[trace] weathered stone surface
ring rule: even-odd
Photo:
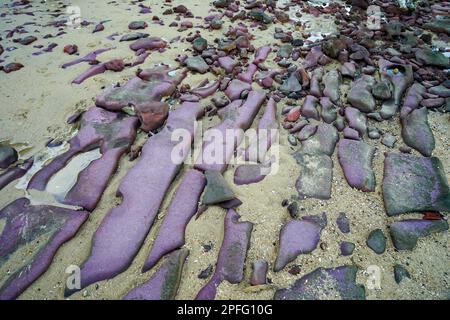
[[[404,266],[397,264],[394,266],[394,278],[397,284],[400,284],[401,281],[406,278],[411,278],[410,274]]]
[[[304,117],[308,119],[310,118],[318,120],[320,119],[319,113],[317,109],[317,105],[319,100],[315,97],[310,95],[307,95],[305,99],[301,109],[301,113]]]
[[[344,241],[343,240],[340,244],[341,255],[343,256],[347,256],[352,255],[355,248],[355,244],[350,242]]]
[[[332,70],[328,72],[323,76],[322,81],[324,85],[323,95],[330,98],[331,101],[335,103],[339,102],[340,94],[341,75],[338,71],[338,70]]]
[[[331,101],[328,97],[322,97],[321,99],[320,97],[321,113],[322,120],[329,124],[336,120],[338,111],[337,108]]]
[[[376,184],[374,172],[372,168],[372,162],[375,151],[375,148],[361,141],[346,139],[340,141],[338,149],[338,155],[339,161],[343,169],[345,177],[350,186],[366,192],[374,192]]]
[[[296,188],[299,194],[300,199],[308,198],[327,199],[331,198],[331,193],[332,171],[333,163],[331,159],[328,155],[320,154],[309,154],[298,152],[294,156],[300,166],[300,175],[296,182]]]
[[[372,76],[363,75],[362,77],[354,81],[350,90],[347,97],[348,102],[354,107],[358,109],[363,112],[369,113],[374,111],[376,106],[374,97],[372,96],[371,89],[374,84],[374,80]]]
[[[350,266],[343,266],[335,268],[331,268],[327,269],[323,268],[319,268],[297,280],[290,288],[277,290],[274,296],[274,300],[312,300],[338,298],[345,300],[365,300],[365,287],[356,283],[356,279],[357,267],[353,265]]]
[[[0,168],[5,169],[18,160],[18,155],[17,151],[13,148],[9,146],[0,145]]]
[[[418,49],[415,53],[416,58],[418,61],[427,65],[443,68],[448,68],[449,64],[449,58],[447,57],[443,54],[439,52],[437,52],[427,48],[423,48],[425,49]]]
[[[169,107],[167,103],[161,101],[162,97],[170,96],[175,90],[177,86],[186,76],[186,72],[181,70],[172,70],[165,66],[161,66],[155,68],[142,71],[138,75],[130,80],[124,85],[119,87],[115,86],[107,89],[100,95],[96,98],[96,105],[105,109],[113,111],[121,110],[126,107],[132,106],[135,108],[136,114],[141,122],[141,128],[145,131],[150,131],[159,128],[164,122],[167,117]]]
[[[371,231],[366,242],[367,246],[372,249],[375,253],[380,254],[384,253],[386,248],[386,238],[382,230],[380,229],[376,229],[372,231]]]
[[[230,200],[235,198],[235,194],[230,187],[219,171],[210,170],[206,170],[205,174],[207,181],[207,183],[204,194],[203,193],[202,203],[207,205],[211,205]]]
[[[346,107],[345,110],[345,117],[350,127],[358,131],[361,137],[366,133],[367,127],[367,119],[365,115],[357,109],[352,107]]]
[[[380,110],[380,114],[383,119],[388,119],[392,117],[397,111],[400,105],[402,97],[407,88],[414,82],[412,66],[411,65],[397,64],[391,62],[380,58],[379,63],[380,72],[382,81],[390,82],[394,89],[393,88],[392,98],[384,101]]]
[[[316,249],[320,239],[320,233],[327,223],[327,218],[325,212],[320,216],[307,216],[299,220],[292,220],[283,226],[280,233],[279,250],[273,271],[277,272],[281,270],[290,262],[294,260],[300,254],[307,254]]]
[[[185,62],[187,67],[189,70],[198,72],[204,74],[202,73],[206,73],[209,69],[209,67],[208,65],[201,56],[195,56],[187,58]]]
[[[131,290],[123,299],[126,300],[171,300],[175,299],[181,278],[183,267],[187,257],[189,254],[189,250],[185,249],[181,249],[176,251],[175,251],[168,255],[159,269],[151,277],[147,282]]]
[[[253,262],[252,267],[252,275],[250,280],[250,284],[254,286],[257,285],[261,285],[266,284],[267,280],[268,263],[264,260],[257,260]]]
[[[450,192],[448,184],[441,161],[435,157],[430,158],[401,153],[387,153],[385,157],[384,166],[383,191],[384,202],[387,214],[391,216],[410,212],[433,211],[450,211]]]
[[[289,76],[283,83],[279,88],[283,93],[288,94],[293,92],[297,92],[302,90],[302,87],[300,83],[295,74],[296,73],[291,73]]]
[[[405,143],[409,146],[419,151],[423,156],[430,156],[435,147],[435,143],[434,136],[428,122],[428,112],[427,108],[421,108],[420,104],[426,91],[425,87],[418,83],[414,83],[409,89],[406,95],[404,103],[402,107],[400,116],[402,127],[402,136]]]
[[[270,170],[270,165],[268,169],[264,166],[259,164],[245,164],[237,167],[235,171],[234,178],[234,182],[236,185],[240,185],[256,183],[262,181],[266,176]]]
[[[333,154],[336,144],[339,140],[339,136],[337,131],[335,127],[329,124],[325,123],[320,123],[317,125],[317,129],[313,135],[307,139],[301,142],[302,147],[300,152],[311,154],[325,154],[330,156]]]
[[[342,233],[349,233],[350,231],[350,223],[345,213],[344,212],[340,212],[338,217],[336,221],[337,224],[339,229]]]
[[[428,236],[434,233],[445,231],[449,228],[447,221],[443,220],[430,220],[412,219],[407,220],[397,221],[390,225],[390,234],[394,245],[397,250],[412,250],[416,245],[419,239],[420,238]]]

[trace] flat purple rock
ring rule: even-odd
[[[227,113],[222,115],[224,120],[219,124],[207,130],[204,135],[204,142],[202,148],[202,152],[195,161],[195,168],[204,171],[209,170],[222,172],[227,168],[229,161],[233,155],[235,150],[242,140],[244,136],[244,131],[250,127],[260,108],[266,98],[266,94],[262,91],[250,91],[246,101],[240,107],[233,102],[229,105],[234,105],[233,108],[224,107],[223,109],[227,108]]]
[[[49,164],[35,174],[28,184],[27,189],[45,190],[48,183],[52,176],[60,170],[76,155],[86,151],[96,145],[100,145],[101,158],[93,161],[84,170],[79,173],[77,182],[63,198],[57,200],[63,203],[82,207],[91,212],[95,208],[107,186],[109,180],[116,170],[121,156],[128,150],[135,139],[138,122],[137,117],[126,117],[122,114],[107,111],[97,107],[92,107],[84,113],[83,113],[80,130],[69,142],[70,147],[68,151],[57,157]]]
[[[412,219],[407,220],[397,221],[390,225],[390,232],[392,240],[394,245],[397,250],[412,250],[416,245],[419,238],[428,236],[434,233],[440,232],[448,230],[449,226],[447,221],[443,220],[430,220]]]
[[[383,195],[386,211],[389,216],[397,215],[402,213],[432,211],[450,211],[450,191],[443,165],[439,159],[435,157],[424,157],[401,153],[386,153],[384,163]]]
[[[244,277],[244,268],[247,251],[249,247],[251,234],[254,225],[250,222],[239,222],[240,217],[234,209],[229,209],[225,218],[225,230],[223,242],[219,254],[215,272],[208,283],[198,292],[196,299],[199,300],[212,300],[215,298],[218,285],[224,280],[234,284],[241,282]]]
[[[339,102],[340,96],[340,92],[341,76],[338,70],[332,70],[323,75],[322,81],[324,85],[323,95],[326,97],[329,97],[332,102],[337,103]]]
[[[232,101],[240,98],[242,92],[246,90],[250,90],[252,89],[251,84],[242,81],[238,79],[234,79],[229,83],[227,88],[225,91],[225,93]]]
[[[425,156],[430,157],[435,147],[435,141],[433,133],[428,122],[428,110],[424,107],[420,108],[420,104],[426,91],[425,87],[420,84],[416,83],[411,86],[406,95],[404,104],[401,110],[402,137],[405,143],[409,146],[415,149]]]
[[[253,286],[266,284],[267,280],[268,265],[267,261],[263,260],[258,260],[253,262],[252,267],[253,268],[250,283]]]
[[[108,212],[94,236],[93,245],[90,256],[84,263],[81,269],[81,287],[83,288],[95,282],[111,278],[124,271],[131,263],[141,246],[151,227],[166,193],[191,148],[194,131],[194,124],[196,120],[202,113],[202,107],[197,103],[185,102],[178,108],[170,113],[165,127],[158,133],[149,138],[143,147],[140,160],[126,175],[121,182],[117,194],[122,196],[122,204]],[[183,129],[190,134],[190,139],[184,139],[180,142],[172,141],[172,132],[176,129]],[[181,153],[178,160],[173,158],[174,148],[180,149]],[[66,289],[66,296],[74,292]]]
[[[375,148],[361,141],[346,139],[340,141],[338,149],[338,155],[339,161],[344,172],[344,175],[347,181],[350,186],[365,192],[371,192],[375,191],[376,181],[374,172],[372,167],[372,163],[375,151]]]
[[[234,183],[237,185],[243,185],[256,183],[262,181],[270,171],[270,165],[268,169],[262,165],[258,164],[245,164],[237,167],[234,174]]]
[[[356,278],[357,268],[354,264],[350,266],[343,266],[335,268],[319,268],[297,280],[290,288],[277,290],[274,296],[274,300],[312,300],[338,298],[345,300],[365,300],[365,290],[364,286],[356,283]]]
[[[364,113],[360,112],[358,109],[351,107],[346,107],[345,110],[345,117],[348,122],[350,127],[358,131],[361,137],[366,133],[367,127],[367,119]]]
[[[174,300],[178,290],[184,264],[186,259],[189,254],[189,250],[185,249],[182,249],[175,251],[168,255],[161,266],[151,278],[146,282],[130,291],[122,300]]]
[[[71,239],[88,217],[89,212],[83,211],[76,211],[54,206],[42,205],[31,205],[29,200],[25,198],[20,198],[11,203],[0,211],[0,219],[5,219],[6,224],[0,236],[0,266],[13,254],[28,244],[47,234],[48,238],[40,243],[37,249],[32,252],[32,256],[30,262],[16,270],[10,275],[0,289],[0,300],[5,300],[14,299],[18,296],[46,271],[50,264],[56,252],[62,244]]]
[[[312,218],[305,217],[301,220],[292,220],[283,226],[280,233],[280,238],[279,251],[275,262],[274,271],[277,272],[281,270],[290,262],[296,259],[299,254],[307,254],[315,250],[319,242],[322,229],[327,225],[327,219],[325,213],[320,216],[316,216]]]
[[[187,224],[197,211],[199,200],[205,186],[206,180],[203,174],[196,170],[192,169],[187,172],[183,178],[174,196],[162,223],[157,236],[154,242],[151,250],[143,267],[143,272],[149,270],[160,260],[162,256],[183,246],[185,242],[185,229]]]

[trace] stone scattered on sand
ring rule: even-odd
[[[274,296],[274,300],[306,300],[329,299],[358,300],[365,300],[365,290],[364,286],[356,283],[357,266],[352,265],[334,268],[319,268],[297,280],[292,286],[286,289],[281,289],[277,290]]]
[[[394,278],[397,284],[399,284],[406,278],[411,278],[410,274],[404,266],[397,264],[394,267]]]
[[[362,141],[344,139],[339,142],[338,155],[339,161],[343,169],[345,177],[350,186],[366,192],[371,192],[375,191],[376,182],[375,179],[375,175],[372,166],[373,157],[376,149]]]
[[[421,108],[419,105],[421,102],[425,93],[425,89],[422,85],[415,83],[410,88],[407,93],[403,107],[402,107],[400,116],[402,128],[402,138],[407,145],[415,149],[425,156],[430,157],[435,147],[435,141],[433,133],[428,122],[428,112],[427,108]]]
[[[296,73],[291,73],[289,76],[283,83],[280,87],[280,91],[286,94],[288,94],[294,92],[298,92],[302,90],[302,87],[300,83],[295,74]]]
[[[313,119],[319,120],[320,118],[319,113],[317,109],[318,102],[319,100],[315,97],[311,95],[307,95],[305,99],[301,109],[301,115],[308,119],[312,118]]]
[[[390,234],[394,245],[397,250],[412,250],[416,245],[419,239],[420,238],[428,236],[434,233],[445,231],[449,228],[447,221],[443,220],[432,220],[412,219],[394,222],[394,223],[390,225]]]
[[[4,145],[0,145],[0,168],[4,169],[8,168],[11,164],[15,163],[18,159],[18,154],[16,150],[12,147]]]
[[[382,140],[381,139],[382,144],[390,148],[393,148],[395,144],[397,139],[392,135],[388,133],[386,133],[385,135],[384,133]]]
[[[151,277],[147,282],[131,290],[123,299],[126,300],[173,300],[177,294],[184,264],[189,253],[189,249],[180,249],[168,255],[161,266],[159,268]]]
[[[375,253],[380,254],[384,253],[386,248],[386,238],[382,230],[380,229],[376,229],[372,231],[371,231],[366,241],[367,246],[372,249]]]
[[[198,72],[204,74],[202,73],[206,73],[209,69],[209,66],[201,56],[195,56],[187,58],[185,62],[187,67],[189,70]]]
[[[322,97],[321,99],[320,97],[321,112],[321,116],[324,122],[331,124],[333,122],[337,119],[337,114],[338,110],[337,108],[328,97]]]
[[[131,31],[132,30],[144,29],[148,27],[148,24],[144,21],[134,21],[130,23],[129,23],[128,27]]]
[[[351,242],[346,241],[342,241],[340,244],[341,255],[344,256],[348,256],[352,255],[355,248],[355,244]]]
[[[247,90],[251,90],[251,84],[242,81],[238,79],[233,79],[229,84],[225,91],[225,93],[229,99],[233,101],[240,98],[242,92]]]
[[[340,212],[338,217],[336,221],[339,229],[342,233],[346,233],[345,234],[350,232],[350,223],[345,213],[344,212]]]
[[[234,178],[234,182],[236,185],[240,185],[256,183],[262,181],[270,171],[270,166],[266,166],[258,164],[245,164],[237,167],[235,171]]]
[[[383,195],[386,211],[389,216],[397,215],[403,213],[429,211],[450,211],[450,189],[444,172],[444,168],[440,160],[435,157],[424,157],[401,153],[386,153],[384,163]]]
[[[207,184],[204,192],[202,200],[202,204],[209,205],[213,205],[236,198],[234,193],[220,172],[212,170],[206,170],[205,175],[207,180]]]
[[[290,262],[294,260],[300,254],[307,254],[316,249],[319,242],[322,229],[327,225],[327,218],[325,212],[320,216],[316,216],[311,218],[311,216],[306,216],[299,220],[292,220],[283,226],[280,233],[279,249],[276,261],[275,262],[274,271],[277,272],[281,270]]]
[[[264,260],[257,260],[253,262],[252,267],[252,273],[250,281],[250,284],[253,286],[266,284],[267,282],[268,263]]]
[[[142,268],[143,273],[150,270],[164,255],[182,247],[185,242],[185,228],[197,211],[200,198],[205,186],[206,181],[203,173],[191,168],[183,177],[173,197],[163,221],[153,242],[152,247]]]
[[[24,67],[24,65],[20,63],[9,63],[2,67],[3,72],[7,73],[11,73],[12,72],[17,71]]]

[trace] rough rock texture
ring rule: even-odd
[[[358,109],[363,112],[369,113],[374,111],[376,106],[375,100],[371,92],[371,89],[374,84],[374,80],[372,76],[363,75],[362,77],[354,81],[350,90],[347,96],[348,102],[354,107]]]
[[[312,300],[338,298],[345,300],[365,300],[365,287],[356,283],[356,279],[357,267],[353,265],[350,266],[343,266],[335,268],[319,268],[297,280],[290,288],[277,290],[274,296],[274,300]]]
[[[384,253],[386,248],[386,238],[382,230],[380,229],[376,229],[372,231],[371,231],[367,239],[366,243],[368,247],[372,249],[375,253],[380,254]]]
[[[384,164],[383,193],[384,202],[387,214],[391,216],[410,212],[433,211],[450,211],[450,192],[448,184],[441,161],[435,157],[430,158],[401,153],[387,153],[385,157]]]
[[[332,171],[333,163],[331,159],[328,155],[320,154],[316,154],[296,153],[294,156],[297,162],[300,166],[300,175],[296,182],[296,188],[299,194],[300,199],[308,198],[329,199],[331,195]]]
[[[212,205],[227,201],[235,198],[235,194],[219,171],[211,170],[206,170],[205,175],[207,180],[207,184],[202,199],[202,204],[208,205]]]

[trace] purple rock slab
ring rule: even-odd
[[[89,213],[85,211],[78,211],[47,205],[31,205],[29,200],[25,198],[20,198],[11,203],[0,211],[0,219],[5,219],[6,224],[0,236],[0,266],[13,254],[31,242],[38,239],[42,236],[49,235],[45,242],[39,244],[38,249],[32,252],[32,257],[29,263],[11,274],[0,289],[0,300],[8,300],[16,298],[38,278],[46,271],[52,261],[55,254],[61,245],[73,237],[88,217]]]
[[[127,293],[123,300],[174,300],[178,291],[179,286],[182,274],[183,267],[187,257],[189,254],[189,250],[185,249],[181,249],[176,251],[175,251],[168,255],[160,267],[151,277],[148,281]]]
[[[241,282],[244,277],[244,269],[247,252],[250,245],[250,239],[253,226],[252,222],[239,222],[240,217],[234,209],[229,209],[225,217],[224,237],[217,261],[215,273],[214,274],[209,281],[199,292],[196,297],[197,300],[211,300],[215,298],[218,285],[224,280],[234,284]]]
[[[143,272],[150,270],[164,255],[177,249],[183,246],[185,242],[185,229],[190,220],[196,214],[201,194],[206,184],[206,180],[203,174],[196,170],[192,169],[187,172],[183,178],[173,198],[159,230],[156,238],[153,243],[151,250],[142,269]]]
[[[416,245],[419,239],[420,238],[428,236],[434,233],[440,232],[448,230],[449,226],[447,221],[443,220],[430,220],[412,219],[407,220],[397,221],[390,225],[390,234],[394,245],[397,250],[412,250]]]
[[[338,158],[341,166],[344,172],[344,175],[347,181],[350,186],[362,191],[369,192],[375,191],[376,181],[374,172],[372,167],[372,163],[375,152],[375,148],[362,141],[348,139],[344,139],[340,141],[338,149]]]
[[[437,157],[425,157],[402,153],[386,153],[384,163],[383,195],[386,211],[389,216],[397,215],[402,213],[432,211],[450,211],[450,190],[442,162]]]
[[[165,195],[172,182],[179,170],[190,149],[194,133],[194,124],[196,120],[202,113],[202,107],[197,103],[186,102],[170,113],[165,127],[158,133],[149,138],[142,149],[140,160],[126,175],[120,183],[117,194],[122,197],[122,203],[108,212],[94,235],[92,250],[90,255],[81,268],[81,289],[95,282],[111,278],[124,271],[130,265],[145,239],[152,226]],[[189,133],[189,139],[184,139],[180,142],[173,141],[172,132],[176,129],[182,129]],[[66,288],[65,296],[70,295],[75,291]],[[175,146],[181,153],[177,155],[174,151]]]
[[[301,220],[292,220],[283,226],[280,233],[279,248],[278,254],[274,266],[274,271],[277,272],[281,270],[290,262],[296,259],[297,255],[310,253],[316,249],[319,242],[322,229],[326,226],[327,221],[326,214],[321,215],[313,219],[304,218]],[[318,223],[316,218],[320,219]]]

